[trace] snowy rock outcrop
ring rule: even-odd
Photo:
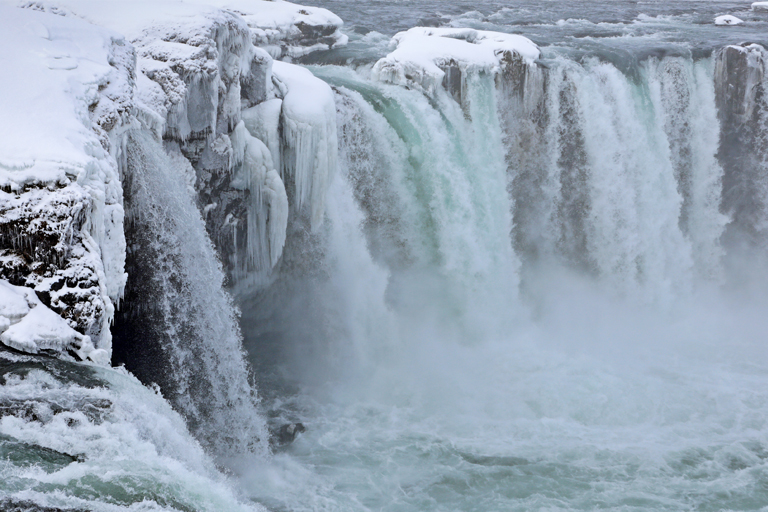
[[[745,22],[741,19],[732,15],[723,15],[715,17],[714,24],[718,26],[728,26],[741,25]]]
[[[89,336],[77,332],[60,316],[41,303],[34,291],[30,288],[14,286],[4,280],[0,280],[0,342],[11,348],[28,353],[47,353],[58,356],[66,353],[80,360],[88,359],[100,364],[109,364],[109,352],[104,349],[95,349]]]
[[[245,20],[251,31],[253,45],[266,49],[274,59],[301,57],[317,51],[326,50],[346,45],[349,38],[340,31],[343,21],[338,16],[323,8],[304,6],[285,1],[261,0],[213,0],[217,6],[238,14]]]
[[[495,74],[500,72],[511,62],[521,61],[530,67],[540,55],[538,47],[530,40],[520,35],[483,31],[466,28],[440,28],[416,27],[395,35],[390,43],[395,50],[375,64],[372,73],[375,80],[421,90],[433,97],[441,86],[451,93],[458,102],[462,103],[464,84],[468,72],[484,71]]]
[[[47,350],[68,352],[69,341],[89,338],[98,350],[111,351],[109,326],[126,282],[122,195],[113,141],[129,113],[134,76],[132,49],[119,34],[73,19],[0,5],[0,46],[16,51],[4,51],[3,68],[4,78],[0,86],[4,100],[0,115],[0,277],[15,285],[33,289],[43,306],[35,307],[34,321],[50,321],[52,313],[39,318],[43,311],[56,312],[72,330],[59,345],[46,346]],[[83,351],[69,351],[82,358]],[[15,347],[33,346],[18,342]],[[12,331],[2,341],[11,340]]]
[[[122,180],[129,171],[127,153],[137,131],[146,133],[162,147],[173,165],[169,172],[183,172],[232,284],[247,279],[262,284],[280,262],[290,213],[314,232],[323,221],[327,188],[337,165],[336,107],[330,87],[305,69],[273,58],[291,58],[345,44],[341,20],[328,11],[279,1],[212,0],[208,5],[166,0],[125,2],[114,0],[22,0],[2,8],[0,40],[6,48],[21,48],[5,68],[12,75],[26,78],[3,83],[4,97],[15,98],[0,111],[0,279],[33,289],[41,302],[96,348],[111,354],[110,327],[116,307],[126,291],[126,231],[130,242],[140,212],[124,212]],[[63,352],[79,357],[86,352],[66,348]]]

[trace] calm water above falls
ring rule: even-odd
[[[297,256],[272,288],[243,302],[245,339],[274,417],[303,421],[308,430],[264,467],[246,463],[240,485],[256,500],[276,510],[762,510],[768,507],[768,364],[765,281],[766,160],[756,136],[733,135],[718,114],[718,69],[714,51],[729,43],[766,42],[768,19],[740,2],[560,2],[479,3],[310,1],[335,11],[346,20],[351,46],[312,58],[314,73],[335,86],[342,167],[331,189],[325,232],[315,240],[288,238]],[[472,76],[467,86],[469,111],[445,93],[430,101],[419,92],[369,82],[368,65],[387,52],[388,35],[425,22],[523,33],[542,47],[546,78],[529,81],[522,100],[495,89],[488,76]],[[714,27],[713,17],[729,12],[748,21],[744,27]],[[724,139],[742,144],[742,157],[719,147]],[[759,114],[752,128],[761,135],[766,125]]]

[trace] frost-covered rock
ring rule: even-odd
[[[396,34],[391,41],[394,50],[375,64],[372,73],[376,80],[422,90],[430,96],[435,95],[439,87],[444,87],[461,102],[463,82],[467,72],[482,71],[496,74],[503,68],[505,61],[520,59],[531,66],[540,54],[538,47],[530,40],[520,35],[483,31],[466,28],[438,28],[416,27]]]
[[[123,231],[122,191],[112,142],[132,108],[132,90],[134,85],[133,50],[119,34],[71,18],[38,12],[36,3],[30,10],[0,5],[0,46],[14,51],[5,51],[0,93],[4,99],[0,115],[0,277],[15,285],[33,288],[45,306],[65,319],[67,325],[108,353],[111,349],[110,322],[125,285],[125,242]]]
[[[241,15],[251,29],[254,45],[265,48],[276,59],[287,57],[298,58],[316,51],[326,50],[346,45],[349,38],[340,32],[343,22],[338,16],[323,8],[304,6],[281,0],[212,0],[218,6]]]
[[[89,336],[77,332],[63,319],[40,301],[34,291],[26,287],[14,286],[4,280],[0,280],[0,342],[11,348],[28,353],[45,353],[57,356],[69,355],[81,360],[89,359],[100,364],[109,364],[109,353],[103,349],[95,349]]]
[[[715,18],[714,24],[718,26],[725,26],[740,25],[745,22],[741,19],[732,15],[722,15]]]

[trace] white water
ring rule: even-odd
[[[23,414],[5,415],[0,419],[3,456],[0,460],[0,495],[40,506],[81,509],[102,512],[195,510],[213,512],[225,510],[246,512],[263,508],[243,505],[196,440],[189,435],[184,420],[160,395],[144,386],[126,372],[4,352],[0,358],[0,367],[4,380],[0,393],[0,407],[27,411]]]

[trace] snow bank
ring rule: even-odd
[[[126,119],[132,106],[133,51],[119,34],[71,18],[0,5],[0,46],[6,49],[1,58],[4,79],[0,81],[0,95],[4,100],[0,115],[0,237],[0,276],[18,285],[32,286],[55,312],[67,319],[69,326],[92,338],[98,347],[107,351],[111,349],[109,326],[114,312],[113,301],[119,300],[125,285],[122,193],[116,160],[112,154],[111,133]]]
[[[429,95],[434,95],[446,80],[456,80],[450,75],[457,72],[463,75],[469,71],[482,71],[496,73],[500,70],[504,60],[514,54],[523,58],[527,64],[532,64],[541,55],[538,47],[530,40],[520,35],[483,31],[466,28],[438,28],[416,27],[407,31],[398,33],[393,37],[391,45],[395,47],[394,51],[376,63],[372,72],[373,78],[383,82],[395,84],[422,90]]]
[[[29,353],[47,353],[59,356],[70,354],[82,360],[89,359],[100,364],[108,364],[110,355],[106,350],[94,348],[89,336],[82,335],[70,327],[67,322],[42,303],[32,289],[12,285],[4,280],[0,280],[0,342],[14,349]]]
[[[273,1],[265,0],[211,0],[211,3],[236,13],[243,17],[251,30],[254,45],[266,48],[275,59],[286,57],[297,58],[316,51],[325,50],[346,45],[349,38],[340,32],[344,22],[337,15],[323,8],[304,6],[280,0]]]
[[[322,223],[325,209],[326,193],[337,166],[338,147],[336,121],[336,111],[334,95],[329,85],[317,78],[307,69],[287,63],[276,61],[273,68],[275,81],[283,96],[281,115],[282,126],[283,176],[286,182],[292,182],[294,188],[292,198],[297,211],[308,205],[311,230],[316,230]]]
[[[722,15],[715,18],[714,24],[718,26],[723,26],[740,25],[745,22],[741,19],[731,15]]]
[[[751,4],[751,7],[753,11],[768,11],[768,2],[755,2]]]

